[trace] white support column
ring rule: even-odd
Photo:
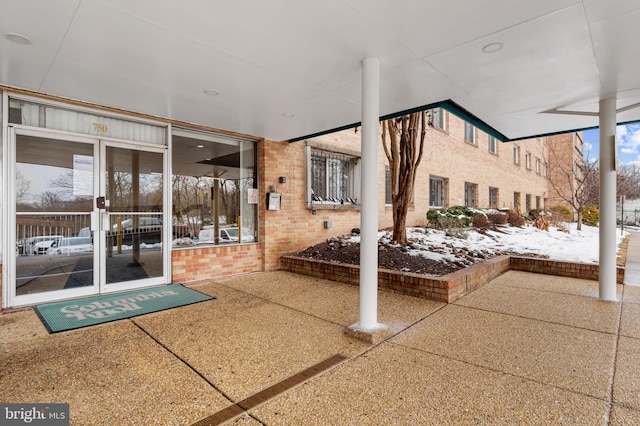
[[[361,137],[361,188],[360,257],[359,290],[360,302],[359,322],[350,326],[347,330],[359,338],[373,342],[379,341],[388,335],[389,328],[377,322],[378,258],[378,163],[379,127],[379,104],[380,62],[378,58],[367,58],[362,61],[362,114]]]
[[[599,154],[600,176],[600,214],[599,237],[599,296],[601,300],[610,301],[616,300],[616,190],[616,144],[615,140],[616,128],[616,98],[601,100],[599,108]]]
[[[378,58],[365,58],[362,63],[362,121],[361,144],[361,201],[360,290],[360,303],[359,326],[362,331],[373,330],[377,327],[377,299],[378,245],[377,241],[378,221],[378,171],[379,103],[380,63]]]

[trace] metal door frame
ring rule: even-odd
[[[100,148],[100,163],[98,196],[106,197],[106,184],[107,156],[106,152],[107,146],[135,151],[153,152],[162,154],[163,172],[163,222],[162,236],[163,276],[132,281],[106,284],[106,232],[104,216],[109,214],[104,211],[100,211],[100,218],[98,225],[100,249],[99,253],[100,275],[99,279],[100,293],[108,293],[165,284],[171,282],[170,269],[172,243],[170,205],[166,200],[167,174],[167,151],[164,146],[150,145],[138,143],[130,143],[101,139],[99,144]]]
[[[170,180],[169,153],[168,147],[142,143],[107,139],[54,130],[17,125],[8,125],[6,137],[3,143],[3,181],[5,182],[3,194],[2,223],[4,230],[4,237],[2,243],[2,308],[25,306],[104,293],[121,291],[171,283],[171,205],[169,193]],[[16,135],[23,135],[65,141],[93,144],[94,172],[94,207],[91,213],[91,229],[99,235],[94,237],[94,281],[92,286],[42,292],[25,295],[16,295],[16,208],[15,189]],[[112,146],[120,148],[161,153],[163,157],[163,225],[162,236],[163,246],[162,251],[163,273],[161,277],[106,285],[105,256],[105,232],[101,230],[100,212],[95,203],[95,197],[105,194],[106,146]]]

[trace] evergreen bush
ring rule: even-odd
[[[598,226],[599,220],[599,211],[596,207],[592,206],[586,206],[582,208],[582,223],[589,226]]]
[[[472,217],[477,211],[468,207],[462,206],[454,206],[449,208],[431,209],[426,213],[426,217],[432,227],[439,229],[458,228],[469,226],[472,222]]]
[[[571,222],[573,218],[573,214],[572,210],[567,207],[563,205],[557,205],[553,206],[549,209],[552,215],[552,222]]]

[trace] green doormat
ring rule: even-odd
[[[59,332],[104,323],[191,304],[212,299],[212,297],[194,290],[188,289],[178,283],[166,286],[132,291],[54,303],[39,305],[34,308],[50,333]]]

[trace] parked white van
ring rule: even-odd
[[[219,244],[230,243],[238,243],[238,227],[226,227],[219,229]],[[213,225],[207,225],[198,233],[198,243],[203,244],[214,243],[214,229]],[[248,228],[243,228],[242,233],[241,242],[244,243],[256,241],[253,234]]]
[[[47,255],[69,255],[74,253],[89,252],[93,250],[92,237],[71,237],[69,238],[62,238],[55,240],[51,246],[47,251]]]

